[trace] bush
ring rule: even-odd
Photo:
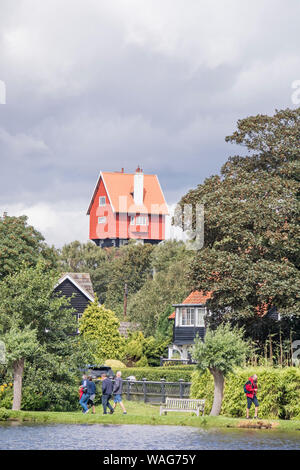
[[[167,381],[172,382],[176,382],[180,379],[182,379],[186,382],[191,382],[192,374],[194,370],[194,366],[178,366],[173,368],[161,367],[151,367],[127,368],[122,370],[122,374],[123,380],[130,376],[135,376],[137,380],[141,380],[145,378],[150,381],[159,381],[163,378]]]
[[[10,409],[12,408],[13,398],[13,387],[12,383],[6,383],[0,386],[0,406],[1,408]]]
[[[300,418],[300,406],[299,402],[300,382],[300,370],[296,368],[292,367],[281,369],[266,367],[257,367],[244,369],[238,368],[232,373],[229,373],[225,380],[224,394],[221,412],[222,415],[237,417],[244,417],[246,409],[246,396],[243,390],[243,387],[248,378],[255,373],[258,375],[258,386],[259,416],[267,418],[278,418],[283,419]],[[208,413],[211,408],[213,400],[213,377],[207,370],[201,377],[196,370],[192,376],[191,398],[206,398],[206,409]]]
[[[134,365],[137,367],[147,367],[149,366],[148,361],[146,356],[142,356],[140,360]]]
[[[8,419],[9,415],[8,411],[4,408],[0,408],[0,421],[4,421]]]
[[[126,365],[122,362],[118,360],[114,359],[109,359],[105,361],[104,365],[111,367],[114,371],[115,370],[126,368]]]

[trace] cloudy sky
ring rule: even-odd
[[[0,213],[7,211],[9,215],[28,214],[29,221],[42,231],[48,243],[58,246],[76,239],[86,241],[88,237],[88,218],[85,214],[100,170],[117,170],[134,171],[138,164],[148,173],[156,173],[159,177],[168,204],[175,204],[185,192],[218,171],[227,158],[239,150],[224,141],[225,136],[232,133],[239,118],[258,113],[273,113],[276,108],[295,107],[292,98],[292,84],[300,78],[299,34],[300,0],[0,0],[0,83],[6,87],[6,104],[0,104]]]

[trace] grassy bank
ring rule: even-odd
[[[209,416],[199,417],[189,413],[169,413],[165,416],[159,416],[159,406],[137,402],[124,402],[128,412],[127,416],[122,414],[121,409],[117,408],[113,415],[103,415],[101,407],[97,407],[95,416],[91,411],[85,416],[81,411],[75,412],[46,412],[24,411],[19,412],[7,410],[7,421],[33,422],[43,424],[81,424],[85,423],[90,424],[129,424],[172,425],[189,426],[211,428],[233,428],[254,427],[268,429],[275,431],[299,431],[300,436],[300,420],[269,420],[265,419],[261,420],[248,420],[237,418],[232,418],[224,416],[214,417]]]

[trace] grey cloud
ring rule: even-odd
[[[251,114],[274,112],[275,108],[291,107],[292,82],[300,78],[299,31],[296,19],[300,12],[300,4],[294,0],[237,1],[191,0],[188,9],[184,0],[133,0],[108,2],[100,0],[74,0],[14,1],[2,0],[0,23],[0,79],[5,81],[7,90],[7,105],[0,105],[0,204],[12,207],[21,200],[25,204],[24,209],[33,207],[38,200],[52,211],[55,204],[67,206],[78,216],[77,207],[85,210],[100,170],[118,170],[122,167],[132,172],[139,163],[146,172],[157,173],[168,202],[175,203],[188,190],[218,171],[229,155],[240,151],[224,141],[224,137],[232,132],[238,119]],[[66,241],[73,240],[72,229],[64,234]],[[43,212],[36,209],[34,217]]]

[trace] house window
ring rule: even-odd
[[[100,198],[99,196],[99,206],[105,206],[106,204],[106,198],[105,196],[101,196]]]
[[[206,314],[206,309],[205,307],[201,307],[196,310],[198,310],[197,315],[197,322],[196,326],[199,327],[205,327],[205,321],[204,321]]]
[[[135,223],[135,216],[130,216],[130,225],[134,225]]]
[[[181,326],[194,326],[195,324],[195,309],[193,308],[182,308],[181,311]]]
[[[148,223],[148,218],[145,216],[137,216],[136,219],[136,225],[147,225]]]
[[[106,222],[106,217],[104,216],[102,217],[98,217],[98,223],[101,224],[105,224]]]

